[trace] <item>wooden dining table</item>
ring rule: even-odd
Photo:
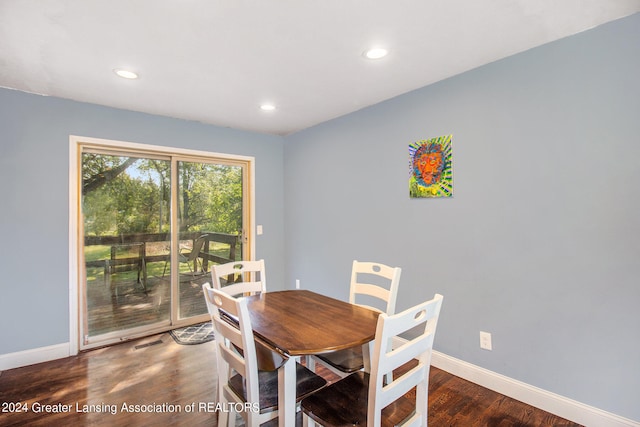
[[[276,351],[285,356],[286,362],[279,368],[278,379],[278,413],[280,426],[295,426],[296,404],[296,363],[300,357],[334,351],[362,345],[365,358],[365,370],[368,364],[369,343],[375,338],[378,312],[307,290],[286,290],[263,293],[259,295],[247,297],[249,313],[254,334]]]

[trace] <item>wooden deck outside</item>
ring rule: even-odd
[[[124,329],[156,323],[169,319],[170,309],[170,289],[169,276],[161,277],[148,277],[146,281],[146,288],[136,281],[129,278],[111,281],[114,291],[105,282],[102,278],[88,283],[87,288],[88,321],[89,335],[93,336]],[[193,277],[187,273],[180,273],[180,308],[179,312],[181,318],[199,315],[207,312],[202,290],[202,284],[211,281],[210,273],[200,273]]]
[[[117,236],[89,236],[85,238],[85,249],[87,254],[86,269],[87,282],[86,291],[88,335],[92,337],[111,332],[168,321],[170,314],[170,277],[168,233],[158,234],[140,234]],[[218,233],[195,232],[180,234],[182,245],[188,254],[198,236],[206,235],[207,239],[196,260],[188,264],[180,261],[179,308],[179,319],[206,314],[207,310],[202,292],[202,284],[210,281],[209,265],[241,259],[241,249],[237,242],[238,236]]]

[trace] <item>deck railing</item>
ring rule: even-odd
[[[170,240],[170,233],[137,233],[115,236],[85,236],[85,246],[100,245],[111,246],[110,258],[86,261],[86,267],[105,267],[105,276],[110,272],[119,269],[129,270],[137,268],[141,271],[147,263],[153,262],[166,261],[170,260],[170,254],[152,255],[147,254],[146,244],[152,242],[167,242],[167,247]],[[194,241],[201,236],[207,236],[204,246],[198,256],[202,261],[203,270],[206,271],[209,262],[220,264],[235,261],[238,235],[212,232],[189,232],[179,234],[179,240],[190,240]],[[227,256],[221,256],[210,252],[211,242],[229,245],[229,251]],[[130,247],[129,256],[117,258],[117,247]],[[136,256],[131,256],[132,251]]]

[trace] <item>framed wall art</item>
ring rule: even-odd
[[[409,161],[410,165],[409,192],[411,198],[431,198],[452,197],[453,193],[452,148],[452,135],[447,135],[419,141],[409,144]]]

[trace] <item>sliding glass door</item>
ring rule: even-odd
[[[80,311],[81,349],[168,329],[176,326],[207,320],[208,316],[202,292],[202,284],[210,280],[210,266],[215,263],[223,263],[245,258],[248,240],[245,228],[248,221],[248,165],[246,161],[212,157],[187,157],[182,155],[110,148],[91,145],[81,148],[81,185],[79,233],[81,270]]]
[[[178,318],[187,318],[207,313],[201,289],[203,282],[210,281],[210,274],[206,274],[203,278],[198,279],[198,272],[207,272],[210,263],[224,263],[241,259],[240,246],[243,230],[243,166],[216,162],[186,161],[180,160],[176,162],[177,182],[177,222],[180,236],[177,249],[178,255],[175,259],[179,266],[175,281],[179,284],[177,296]]]

